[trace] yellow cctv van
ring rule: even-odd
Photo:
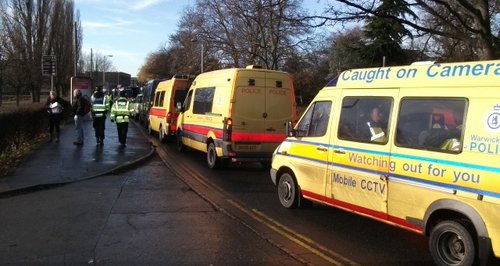
[[[189,90],[178,118],[177,145],[178,150],[182,151],[185,146],[207,153],[207,163],[210,168],[215,168],[223,165],[228,162],[260,162],[269,165],[273,151],[285,138],[284,122],[296,119],[296,107],[293,83],[291,77],[285,72],[268,70],[252,66],[245,68],[236,68],[219,70],[203,73],[196,77]]]
[[[500,60],[441,64],[437,63],[417,64],[406,66],[347,70],[320,91],[294,127],[287,123],[287,138],[275,151],[270,172],[272,180],[276,185],[280,202],[286,209],[299,206],[302,200],[320,202],[424,234],[429,237],[430,252],[437,265],[469,265],[479,261],[484,264],[494,255],[500,258]]]
[[[188,89],[193,78],[186,76],[175,75],[171,79],[159,82],[154,94],[153,101],[153,105],[150,109],[148,119],[149,119],[148,130],[151,135],[154,132],[158,134],[160,142],[166,141],[168,137],[173,136],[175,137],[176,131],[176,124],[178,113],[175,108],[175,104],[184,100]]]

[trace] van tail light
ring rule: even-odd
[[[226,141],[231,141],[232,129],[232,120],[231,118],[227,118],[224,120],[223,135],[223,140]]]
[[[167,123],[170,123],[168,124],[172,123],[172,112],[168,112],[166,118]]]

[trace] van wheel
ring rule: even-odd
[[[163,130],[162,125],[160,125],[158,135],[160,143],[165,142],[165,135]]]
[[[212,142],[210,142],[207,148],[207,163],[209,168],[212,169],[220,168],[221,164],[217,156],[215,144]]]
[[[471,265],[474,263],[476,256],[475,245],[473,235],[464,225],[456,221],[443,221],[438,224],[432,229],[429,240],[430,251],[433,258],[437,265]]]
[[[280,176],[280,177],[278,185],[278,196],[281,204],[286,208],[293,208],[297,207],[298,199],[298,190],[296,182],[294,177],[290,174],[286,172]]]
[[[186,148],[182,141],[182,131],[177,131],[176,138],[176,146],[178,151],[181,152],[185,151],[185,147]]]

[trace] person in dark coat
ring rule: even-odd
[[[50,142],[52,142],[54,138],[54,130],[55,132],[55,141],[59,143],[60,131],[60,121],[62,120],[64,105],[64,100],[58,96],[56,91],[51,90],[47,99],[46,104],[46,108],[49,115],[49,124]]]
[[[73,101],[72,106],[75,124],[76,137],[76,141],[73,142],[73,144],[79,146],[83,145],[84,142],[83,121],[85,115],[84,104],[84,100],[81,92],[78,88],[73,91]]]

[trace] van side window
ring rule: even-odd
[[[318,101],[312,106],[308,110],[299,123],[296,128],[297,132],[297,137],[314,137],[325,136],[328,126],[332,103],[329,101]]]
[[[159,104],[158,105],[159,107],[163,107],[164,105],[165,90],[164,92],[163,90],[160,94]]]
[[[159,106],[160,98],[160,92],[156,92],[155,95],[154,102],[153,106]]]
[[[338,132],[338,138],[344,140],[382,144],[386,144],[388,139],[388,123],[392,107],[393,98],[383,97],[344,97],[342,104],[342,108],[340,116],[340,122]]]
[[[213,110],[212,109],[213,100],[215,92],[215,87],[212,87],[208,88],[200,88],[196,89],[194,98],[193,111],[194,114],[204,114],[209,113]]]
[[[397,124],[396,145],[404,147],[437,151],[457,153],[462,150],[463,124],[467,103],[467,99],[451,98],[404,98],[401,102],[400,111]]]
[[[194,90],[190,90],[188,93],[188,94],[185,99],[183,105],[184,110],[189,110],[190,108],[191,102],[193,91]]]

